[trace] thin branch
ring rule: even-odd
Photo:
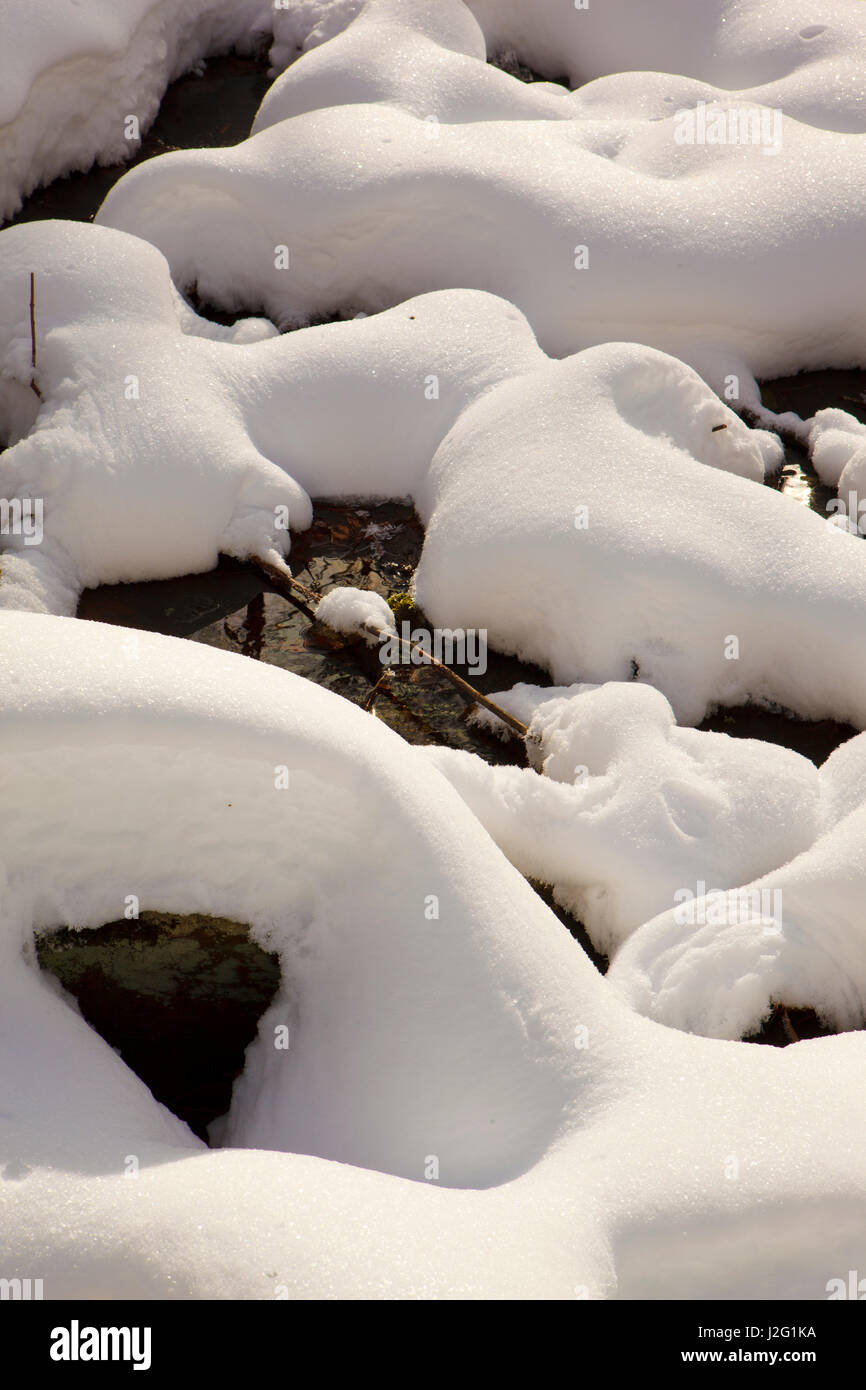
[[[492,713],[523,739],[528,736],[528,727],[478,691],[424,648],[408,639],[379,627],[369,621],[363,624],[364,630],[382,638],[394,638],[421,658],[421,662],[432,666],[439,671],[453,684],[467,701],[479,704]]]
[[[391,667],[386,667],[374,686],[372,688],[362,707],[366,712],[373,712],[378,694],[384,690],[388,690],[390,686],[391,674]]]
[[[790,1042],[797,1042],[800,1040],[791,1020],[787,1007],[783,1005],[779,1005],[779,1013],[783,1031]]]
[[[316,621],[314,608],[320,600],[321,596],[300,583],[285,570],[258,556],[252,556],[251,561],[270,581],[272,585],[280,594],[291,602],[313,622]]]
[[[30,318],[31,340],[31,360],[32,372],[30,386],[41,402],[44,398],[36,380],[37,360],[37,350],[35,304],[35,273],[31,271],[30,276]]]
[[[369,621],[363,624],[363,629],[382,639],[394,638],[420,657],[421,663],[431,665],[453,684],[467,702],[479,704],[493,714],[522,739],[526,739],[528,732],[527,726],[482,694],[421,646],[373,624]],[[300,583],[285,570],[258,556],[254,556],[251,561],[271,582],[276,590],[289,600],[312,621],[316,621],[314,608],[319,602],[322,596]],[[380,680],[370,695],[374,695],[380,684]]]

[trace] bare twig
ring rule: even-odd
[[[321,596],[300,583],[285,570],[258,556],[252,556],[252,563],[268,578],[275,589],[291,602],[311,620],[315,621],[314,607],[320,600]]]
[[[383,672],[370,692],[362,707],[366,712],[373,712],[378,694],[383,690],[387,690],[390,686],[391,674],[391,668],[387,667]]]
[[[468,703],[477,703],[493,714],[522,739],[526,739],[528,732],[527,726],[482,694],[424,648],[368,621],[362,627],[373,635],[383,639],[394,638],[419,656],[423,664],[431,665],[450,681]],[[312,621],[316,621],[314,608],[319,602],[322,596],[297,581],[287,571],[260,557],[254,556],[252,561],[260,571],[268,577],[275,589],[290,601]],[[375,695],[382,682],[380,678],[370,695]]]
[[[784,1034],[788,1038],[789,1042],[797,1042],[800,1040],[795,1030],[786,1006],[780,1004],[779,1009],[779,1013]]]
[[[36,380],[37,360],[35,301],[35,273],[31,271],[30,276],[30,318],[31,340],[31,360],[32,372],[30,386],[41,402],[44,398]]]
[[[450,681],[467,701],[479,704],[492,713],[523,739],[527,737],[528,727],[495,703],[483,695],[441,661],[419,645],[406,638],[396,635],[396,640],[419,656],[423,664],[431,665]],[[363,625],[365,630],[378,637],[395,639],[395,634],[378,627],[369,621]]]

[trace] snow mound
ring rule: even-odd
[[[866,612],[866,557],[857,542],[759,482],[782,460],[781,445],[770,433],[748,429],[687,365],[648,347],[612,342],[559,361],[546,358],[517,308],[484,292],[460,290],[428,294],[380,314],[279,336],[259,319],[222,330],[195,315],[179,298],[160,254],[146,243],[106,227],[41,222],[0,233],[0,433],[11,445],[3,456],[8,503],[44,505],[42,542],[8,524],[0,581],[0,605],[72,614],[81,587],[210,569],[221,552],[282,563],[291,531],[309,525],[312,497],[413,498],[427,531],[416,583],[418,602],[436,626],[488,631],[490,644],[548,668],[557,683],[640,679],[664,692],[681,723],[699,722],[709,704],[771,699],[809,717],[833,716],[866,727],[866,655],[847,638]],[[29,274],[36,270],[39,401],[30,388]]]
[[[866,1020],[866,938],[862,923],[866,829],[866,738],[862,734],[838,748],[820,770],[819,835],[808,849],[786,864],[727,895],[711,892],[703,898],[662,914],[635,933],[620,952],[608,978],[635,1009],[669,1025],[716,1037],[738,1038],[758,1029],[775,1002],[794,1008],[813,1008],[825,1022],[835,1029],[862,1029]]]
[[[625,72],[571,95],[549,84],[527,85],[482,62],[482,33],[459,0],[372,0],[360,10],[339,6],[337,33],[305,52],[268,93],[251,138],[233,149],[171,152],[129,172],[111,189],[97,220],[145,237],[165,252],[178,285],[197,283],[214,303],[262,304],[275,322],[295,324],[351,306],[371,313],[429,290],[468,285],[504,296],[525,312],[546,352],[559,356],[613,338],[646,342],[697,364],[708,345],[746,363],[753,377],[866,362],[866,293],[860,269],[866,202],[866,101],[859,75],[866,45],[866,22],[839,0],[837,22],[813,40],[800,37],[787,4],[745,6],[736,27],[720,0],[708,25],[684,2],[665,6],[677,19],[666,26],[640,18],[638,3],[616,5],[619,22],[653,38],[652,59],[683,30],[682,59],[695,58],[694,75]],[[550,22],[552,53],[567,27],[574,54],[586,48],[582,36],[613,24],[549,1],[537,26]],[[711,69],[715,33],[721,33],[717,86],[707,86],[698,48]],[[747,401],[754,390],[749,380],[728,382],[729,399]],[[764,86],[730,91],[750,71]],[[325,12],[316,5],[305,12],[313,29]],[[788,89],[804,97],[786,104]]]
[[[535,70],[555,78],[565,72],[572,84],[589,83],[588,100],[608,84],[592,81],[610,73],[633,110],[641,93],[659,86],[659,75],[680,74],[737,94],[738,98],[779,107],[802,121],[834,131],[866,130],[866,94],[862,81],[866,44],[866,22],[859,7],[844,0],[825,0],[817,16],[811,0],[703,0],[698,4],[685,0],[604,0],[603,4],[573,0],[465,0],[482,27],[490,51],[512,50]]]
[[[491,698],[529,725],[527,748],[536,770],[490,766],[476,755],[449,749],[423,750],[455,786],[500,847],[523,873],[554,886],[556,898],[582,921],[597,948],[609,956],[638,927],[685,895],[701,896],[700,881],[719,888],[732,887],[787,862],[812,844],[819,831],[819,779],[813,764],[789,750],[755,740],[677,728],[670,705],[656,689],[636,683],[610,684],[552,691],[525,685]]]
[[[840,409],[822,409],[811,420],[807,443],[811,462],[823,483],[837,488],[839,496],[828,505],[828,513],[833,524],[861,536],[866,532],[866,521],[863,514],[866,509],[866,427],[851,414]]]
[[[514,118],[515,114],[556,116],[554,103],[568,94],[571,107],[592,112],[595,100],[615,97],[628,116],[684,84],[683,73],[704,91],[722,90],[743,102],[779,107],[800,121],[833,131],[866,131],[866,102],[861,76],[866,52],[866,23],[845,0],[833,0],[822,7],[823,24],[815,24],[811,0],[741,0],[732,16],[729,0],[701,0],[699,11],[690,0],[656,0],[650,11],[643,0],[611,0],[583,7],[570,0],[386,0],[301,0],[274,16],[274,66],[284,67],[304,53],[275,84],[263,102],[258,128],[302,111],[351,102],[388,101],[448,120]],[[510,53],[546,77],[590,86],[572,96],[552,82],[529,83],[522,94],[509,89],[503,73],[484,71],[486,56]]]
[[[0,221],[12,216],[33,189],[71,171],[126,160],[154,118],[167,85],[207,56],[249,44],[254,37],[270,29],[271,4],[266,0],[83,0],[5,0],[0,13]]]
[[[348,703],[278,669],[181,641],[47,616],[3,612],[0,900],[0,1063],[4,1101],[0,1124],[0,1255],[6,1278],[46,1271],[46,1298],[503,1297],[825,1297],[827,1281],[852,1266],[866,1236],[862,1175],[866,1106],[860,1084],[866,1038],[837,1037],[779,1052],[688,1037],[635,1016],[623,1005],[433,767],[407,763],[401,739]],[[85,927],[116,917],[132,893],[144,908],[225,915],[250,923],[253,937],[280,955],[284,982],[249,1051],[218,1150],[208,1150],[163,1108],[35,967],[32,931],[66,923]]]

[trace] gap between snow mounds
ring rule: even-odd
[[[777,439],[746,427],[687,366],[648,347],[614,343],[553,361],[540,350],[525,319],[511,304],[474,290],[432,293],[371,318],[323,326],[280,337],[265,320],[245,320],[230,329],[200,320],[181,300],[156,249],[109,228],[42,222],[2,232],[2,428],[16,440],[3,459],[12,496],[45,498],[44,543],[7,536],[0,602],[73,613],[81,587],[209,569],[222,553],[279,558],[294,530],[312,520],[310,497],[413,497],[427,532],[416,580],[417,600],[435,626],[486,629],[492,646],[548,669],[557,683],[627,679],[633,668],[670,698],[681,723],[699,722],[709,705],[771,700],[804,716],[866,724],[866,659],[846,639],[866,609],[866,557],[853,538],[836,534],[810,513],[756,483],[782,460]],[[26,286],[34,264],[38,282],[40,413],[34,428]]]
[[[278,958],[251,941],[245,925],[205,915],[182,916],[143,910],[139,916],[81,930],[57,929],[38,935],[35,948],[41,969],[50,973],[75,1000],[83,1016],[145,1084],[154,1096],[206,1142],[210,1124],[229,1111],[233,1084],[243,1069],[245,1048],[254,1040],[259,1019],[272,1002],[281,982]]]
[[[77,617],[177,636],[262,660],[305,677],[365,708],[384,670],[377,653],[364,640],[341,638],[325,630],[272,586],[259,569],[223,559],[214,571],[173,580],[124,585],[107,585],[82,593]],[[425,617],[408,602],[406,594],[422,548],[423,530],[410,505],[384,504],[362,508],[347,504],[316,504],[312,527],[293,538],[292,575],[305,587],[322,593],[336,586],[357,585],[389,599],[402,596],[400,621],[428,634],[432,649],[436,639]],[[466,703],[452,687],[423,665],[392,666],[388,688],[380,688],[375,715],[412,744],[443,743],[476,751],[492,762],[522,760],[522,745],[509,744],[468,720]],[[544,673],[486,647],[475,662],[454,644],[452,667],[483,693],[514,685],[518,680],[543,682]]]
[[[792,1244],[770,1290],[779,1296],[813,1282],[819,1298],[836,1261],[866,1230],[860,1178],[866,1111],[857,1083],[863,1051],[852,1039],[832,1038],[781,1051],[718,1044],[657,1027],[623,1008],[434,770],[406,769],[405,744],[341,700],[257,663],[142,633],[137,661],[112,629],[32,614],[0,614],[7,657],[0,672],[4,718],[2,1009],[5,1110],[3,1152],[17,1180],[3,1184],[0,1241],[5,1268],[50,1267],[54,1296],[272,1297],[275,1279],[297,1296],[499,1296],[572,1297],[578,1284],[596,1298],[650,1276],[640,1250],[663,1209],[677,1227],[694,1214],[726,1215],[742,1234],[761,1230],[761,1212],[836,1202],[845,1211],[848,1246],[827,1225],[787,1226]],[[264,1020],[235,1093],[226,1149],[208,1152],[165,1111],[21,954],[34,926],[109,918],[133,883],[147,901],[251,922],[255,937],[279,952],[297,989],[297,1025],[289,1052],[275,1052]],[[754,1253],[744,1239],[692,1285],[753,1289]],[[696,1248],[656,1250],[653,1270],[659,1292],[678,1285],[705,1240],[698,1226]],[[276,791],[272,771],[281,760],[291,767],[289,789]],[[724,1166],[732,1151],[741,1157],[741,1181],[732,1184]],[[128,1155],[140,1159],[135,1184],[122,1176]],[[62,1227],[40,1218],[49,1206],[67,1213]],[[423,916],[430,892],[439,894],[439,919]],[[284,911],[289,890],[296,921],[291,944]],[[438,1156],[438,1183],[423,1168]]]

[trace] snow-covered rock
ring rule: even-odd
[[[808,760],[787,749],[756,740],[678,728],[668,701],[654,688],[634,682],[557,690],[523,685],[491,698],[529,725],[527,745],[535,770],[492,766],[474,754],[442,748],[420,750],[418,755],[432,759],[465,799],[497,843],[522,872],[554,886],[557,899],[582,920],[597,948],[611,956],[632,931],[676,902],[677,894],[697,896],[701,880],[715,888],[732,888],[786,862],[811,845],[819,832],[819,773]]]
[[[827,505],[829,523],[853,534],[863,536],[866,530],[866,427],[850,413],[835,407],[818,411],[810,422],[807,444],[811,461],[822,482],[837,489],[838,496]]]
[[[866,1135],[863,1035],[831,1038],[779,1051],[688,1037],[628,1011],[434,768],[407,760],[403,741],[344,700],[277,669],[181,641],[48,616],[2,613],[0,906],[0,1261],[6,1278],[44,1275],[45,1298],[518,1297],[826,1297],[827,1281],[857,1264],[866,1233],[861,1161]],[[36,968],[32,931],[64,923],[92,926],[123,912],[133,894],[144,908],[214,913],[250,923],[254,937],[280,955],[284,983],[248,1053],[219,1150],[209,1150],[162,1107]]]
[[[779,108],[799,120],[833,131],[866,131],[866,93],[862,81],[866,44],[866,21],[859,5],[843,0],[824,0],[818,13],[810,0],[661,0],[528,0],[465,0],[480,23],[491,51],[514,50],[524,62],[553,78],[565,73],[573,84],[590,83],[585,95],[591,102],[597,92],[618,90],[632,111],[673,74],[682,74],[745,99]],[[610,82],[592,81],[610,74]]]
[[[672,909],[640,928],[622,948],[608,976],[615,989],[636,1009],[666,1024],[715,1037],[738,1038],[758,1029],[773,1003],[814,1010],[834,1029],[862,1029],[866,1023],[866,934],[861,921],[866,870],[866,738],[862,734],[838,748],[820,770],[819,833],[805,852],[726,896],[714,891],[727,885],[707,881],[708,895]]]

